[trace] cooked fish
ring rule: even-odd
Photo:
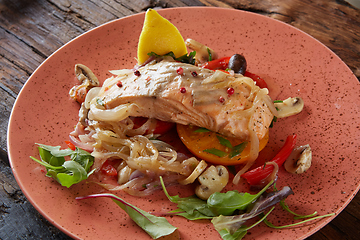
[[[164,121],[168,121],[186,125],[191,124],[228,136],[249,139],[251,131],[255,132],[258,139],[262,139],[267,131],[276,111],[266,89],[257,87],[253,80],[240,74],[229,74],[219,70],[215,71],[188,64],[174,61],[169,58],[158,62],[154,61],[136,70],[126,70],[112,71],[116,76],[107,79],[96,97],[90,102],[89,118],[100,121],[119,121],[129,116],[139,116],[158,119]],[[114,114],[119,112],[123,114]],[[105,113],[107,117],[103,118]]]

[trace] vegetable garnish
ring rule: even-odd
[[[263,181],[270,175],[273,170],[274,166],[273,166],[269,164],[264,167],[260,166],[241,175],[242,178],[246,179],[249,184],[254,186],[263,184]],[[294,148],[296,143],[296,139],[297,135],[295,134],[287,137],[287,138],[284,145],[283,146],[271,161],[275,163],[280,167],[285,161],[289,156]]]
[[[261,88],[268,88],[267,84],[264,79],[263,79],[257,75],[250,72],[246,71],[244,75],[245,76],[251,78],[256,84],[258,86]]]
[[[81,200],[93,198],[104,197],[110,198],[120,207],[125,211],[134,222],[146,232],[154,239],[155,239],[172,234],[177,228],[171,225],[166,219],[167,218],[155,216],[139,208],[128,203],[119,197],[113,194],[105,193],[103,194],[95,194],[82,197],[76,197],[76,200]]]
[[[249,229],[264,221],[274,208],[273,206],[292,194],[294,194],[290,187],[286,186],[279,191],[276,190],[269,193],[264,192],[275,182],[271,180],[261,191],[254,195],[247,193],[240,193],[235,190],[224,193],[216,192],[209,197],[207,201],[202,200],[194,196],[180,198],[179,195],[170,196],[165,187],[162,177],[159,178],[165,194],[170,201],[177,204],[178,209],[169,212],[168,214],[182,216],[189,220],[210,219],[215,228],[223,239],[242,239],[246,234]],[[251,219],[263,213],[268,207],[272,207],[270,211],[266,214],[261,216],[261,219],[250,227],[246,227],[244,224],[247,220]]]
[[[177,124],[177,131],[179,136],[181,140],[188,149],[196,156],[206,161],[214,164],[229,165],[237,165],[245,162],[248,160],[251,146],[251,144],[246,141],[240,139],[234,138],[223,137],[218,134],[214,132],[209,131],[208,129],[196,127],[192,125],[187,126],[179,124]],[[259,145],[259,152],[266,146],[269,138],[269,133],[267,132],[264,137],[260,140]]]
[[[195,63],[195,57],[196,53],[197,52],[193,51],[188,54],[185,54],[179,57],[176,57],[174,53],[172,51],[165,54],[161,55],[160,55],[154,52],[151,52],[147,54],[147,55],[157,58],[162,58],[168,56],[172,57],[174,60],[179,62],[192,64],[193,66]]]
[[[202,66],[204,68],[206,68],[212,70],[216,70],[218,69],[225,70],[227,69],[230,58],[231,57],[225,57],[217,59],[204,63]]]
[[[187,53],[187,49],[183,39],[180,33],[176,27],[166,19],[159,14],[153,9],[149,9],[146,13],[142,31],[139,38],[137,57],[138,55],[138,63],[141,64],[145,62],[149,58],[148,53],[151,52],[161,55],[168,53],[172,51],[176,57],[180,57]]]
[[[71,148],[61,150],[59,146],[50,146],[41,144],[37,144],[41,160],[39,160],[31,156],[30,158],[42,165],[46,167],[47,171],[46,176],[54,178],[57,181],[63,186],[69,187],[86,179],[92,174],[95,170],[90,171],[90,167],[92,166],[94,161],[94,157],[88,152],[76,147],[75,150],[69,149]],[[70,156],[71,160],[65,161],[65,156]]]

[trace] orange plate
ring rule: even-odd
[[[261,15],[237,10],[205,7],[159,9],[160,14],[171,21],[186,38],[193,38],[216,50],[220,56],[228,56],[234,53],[243,53],[247,60],[249,71],[255,73],[267,81],[272,99],[284,99],[294,95],[304,98],[305,108],[299,115],[285,119],[279,119],[270,133],[271,139],[260,155],[267,153],[270,159],[280,147],[288,134],[298,133],[298,145],[309,143],[313,151],[313,165],[305,174],[292,175],[280,169],[277,187],[290,186],[296,194],[287,198],[288,205],[295,207],[299,213],[306,214],[318,211],[320,215],[333,212],[339,213],[348,203],[358,190],[360,182],[358,166],[360,134],[358,113],[360,98],[360,84],[349,68],[334,53],[312,37],[287,24]],[[76,82],[73,71],[75,63],[82,63],[91,68],[101,81],[110,76],[109,70],[133,67],[136,63],[135,59],[138,39],[144,19],[143,13],[113,21],[89,31],[65,45],[44,61],[28,80],[22,89],[15,103],[9,123],[8,134],[8,149],[11,166],[15,177],[24,194],[40,213],[56,226],[75,239],[151,239],[142,230],[138,228],[120,208],[110,199],[93,199],[76,201],[75,197],[105,191],[93,184],[84,182],[68,189],[61,186],[41,172],[42,168],[28,157],[38,155],[35,143],[66,146],[64,142],[77,121],[79,105],[69,99],[68,91]],[[288,229],[271,229],[262,224],[250,230],[251,234],[243,239],[304,239],[329,222],[333,218],[325,218],[303,227]],[[169,222],[179,228],[182,240],[191,239],[221,239],[209,221],[190,222],[180,217],[168,217]],[[176,204],[170,203],[161,191],[153,195],[143,198],[129,196],[121,192],[116,193],[127,201],[147,211],[160,212],[176,209]],[[291,216],[277,207],[268,218],[278,224],[288,224],[294,221]],[[187,196],[193,193],[188,187],[169,187],[169,194],[174,195]]]

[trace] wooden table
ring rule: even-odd
[[[21,88],[33,72],[47,57],[64,44],[75,37],[93,28],[111,20],[137,13],[155,7],[162,8],[192,6],[211,6],[240,9],[253,12],[286,22],[308,33],[323,43],[336,53],[350,68],[359,79],[360,77],[360,10],[353,7],[343,0],[225,0],[221,1],[213,0],[130,0],[91,0],[0,0],[0,105],[0,185],[0,239],[70,239],[66,235],[54,227],[38,213],[26,199],[15,181],[10,168],[7,155],[6,138],[7,126],[12,106]],[[328,239],[359,239],[360,233],[360,194],[358,194],[340,215],[318,232],[308,238],[313,240]]]

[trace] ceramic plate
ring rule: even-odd
[[[313,164],[309,171],[301,175],[292,175],[281,169],[277,186],[290,186],[296,194],[287,198],[287,203],[293,210],[305,215],[317,211],[321,214],[338,213],[345,207],[357,192],[360,180],[357,162],[359,158],[359,118],[360,86],[358,81],[346,65],[330,50],[307,34],[281,22],[259,15],[243,11],[214,8],[199,8],[159,9],[159,13],[176,25],[185,38],[192,38],[207,45],[218,52],[220,56],[227,56],[236,53],[244,54],[248,63],[248,70],[263,77],[270,86],[270,93],[273,99],[283,99],[293,96],[303,97],[306,107],[299,115],[279,120],[271,131],[269,144],[262,154],[270,159],[280,147],[287,136],[294,133],[298,134],[298,145],[310,144],[313,151]],[[84,34],[65,45],[48,58],[32,75],[26,83],[18,97],[11,116],[8,133],[8,148],[12,169],[20,187],[28,199],[48,220],[73,238],[82,239],[145,239],[149,238],[142,230],[135,226],[129,217],[109,199],[95,199],[76,201],[75,197],[104,191],[94,184],[81,183],[68,189],[60,186],[53,180],[45,176],[42,168],[28,157],[38,155],[35,143],[65,146],[64,142],[77,121],[78,105],[69,98],[68,93],[70,88],[78,82],[74,79],[74,64],[79,63],[87,65],[102,81],[110,76],[108,70],[131,68],[135,65],[137,44],[144,17],[143,13],[110,22]],[[305,226],[296,228],[277,230],[261,225],[249,232],[245,239],[303,239],[315,232],[333,219],[327,218]],[[170,217],[169,222],[178,227],[182,239],[221,239],[209,221],[190,222],[179,217]],[[169,211],[177,207],[170,203],[161,191],[150,197],[138,198],[119,192],[118,195],[127,201],[149,212]],[[293,222],[292,217],[278,207],[269,219],[279,225]],[[171,187],[169,191],[171,195],[179,194],[185,196],[192,193],[183,188]]]

